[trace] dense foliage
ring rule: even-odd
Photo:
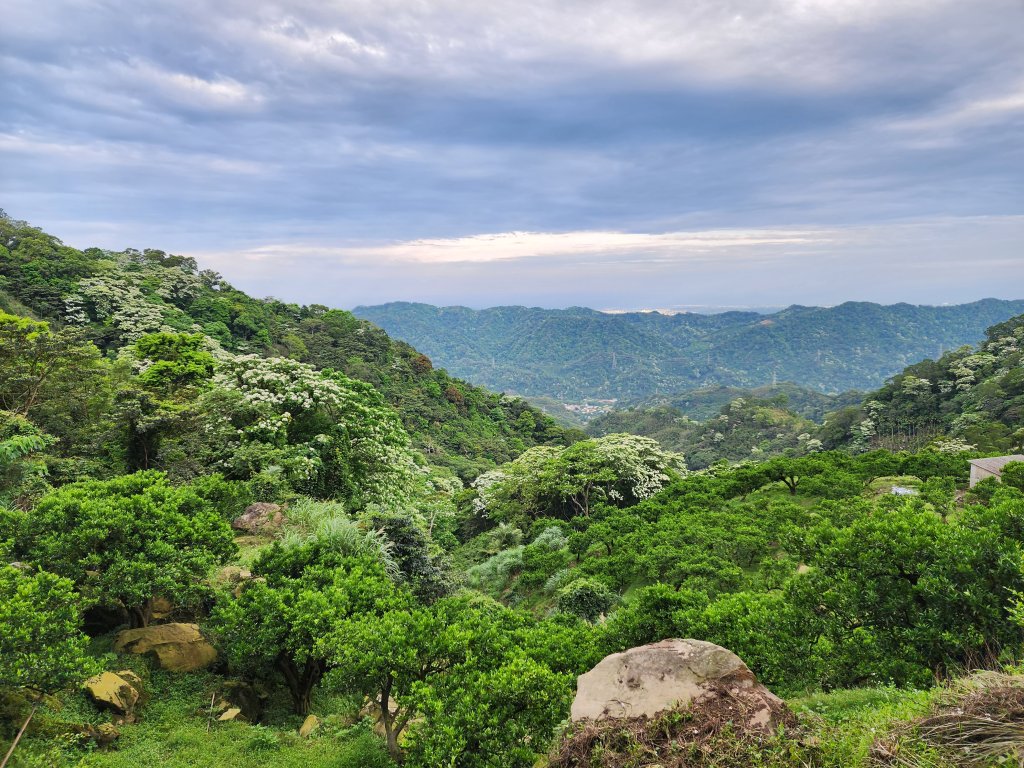
[[[200,269],[193,259],[151,249],[111,252],[93,248],[81,251],[62,244],[57,238],[0,212],[0,310],[78,329],[33,339],[31,320],[0,319],[0,325],[22,323],[19,330],[3,328],[6,341],[0,342],[0,361],[13,344],[16,353],[44,341],[50,348],[53,374],[36,362],[12,371],[18,385],[8,395],[6,383],[0,381],[8,411],[31,407],[35,384],[60,387],[60,368],[75,367],[83,380],[73,382],[83,395],[76,402],[80,410],[85,408],[84,395],[89,392],[89,369],[73,361],[72,354],[97,354],[73,343],[84,335],[102,352],[113,353],[154,332],[204,334],[232,352],[292,358],[320,369],[330,368],[373,386],[398,413],[413,442],[435,464],[450,467],[469,479],[490,466],[507,461],[531,445],[565,440],[553,421],[519,399],[500,396],[451,377],[408,344],[390,339],[381,329],[346,312],[318,305],[300,306],[272,299],[258,300],[232,287],[216,272]]]
[[[976,348],[965,346],[948,353],[937,360],[928,360],[909,366],[880,389],[866,396],[862,405],[840,411],[831,416],[823,432],[825,443],[836,446],[904,448],[920,446],[940,436],[951,439],[960,445],[988,453],[1020,452],[1024,445],[1024,315],[993,326],[987,331],[986,340]]]
[[[93,664],[86,652],[87,638],[82,634],[80,613],[72,583],[68,580],[45,571],[31,572],[24,566],[3,565],[0,569],[0,691],[22,688],[37,694],[57,692],[81,680]]]
[[[40,706],[39,693],[59,693],[45,704],[13,765],[119,766],[157,760],[186,764],[292,765],[528,768],[547,752],[568,712],[576,678],[608,653],[670,637],[699,637],[733,649],[777,693],[792,695],[866,686],[875,691],[927,687],[961,670],[996,666],[1024,650],[1024,463],[1006,465],[1003,478],[968,487],[968,442],[993,451],[1020,446],[1022,318],[996,327],[980,350],[963,349],[900,374],[862,406],[830,414],[821,429],[792,409],[823,408],[817,399],[733,397],[701,424],[667,407],[625,412],[597,423],[615,431],[593,437],[562,432],[524,404],[463,385],[349,313],[251,300],[186,259],[159,253],[76,251],[23,224],[0,218],[3,286],[0,343],[0,733],[5,737]],[[111,653],[113,632],[167,618],[198,622],[220,656],[209,670],[177,676],[146,659]],[[121,670],[170,697],[123,716],[121,748],[93,749],[108,719],[77,691],[92,669]],[[249,722],[215,720],[218,697],[243,689],[250,698]],[[685,449],[687,459],[649,437],[622,433],[628,426]],[[795,310],[772,321],[782,325],[815,311]]]
[[[691,469],[702,469],[724,459],[733,462],[759,459],[785,453],[797,455],[821,450],[822,443],[816,436],[818,425],[788,409],[788,403],[785,394],[766,400],[738,397],[726,403],[714,417],[702,422],[693,421],[671,406],[616,411],[596,419],[587,425],[587,432],[600,436],[611,432],[626,431],[656,439],[664,448],[684,454]]]

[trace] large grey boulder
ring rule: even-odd
[[[635,648],[608,656],[590,671],[579,678],[577,694],[571,709],[571,720],[650,717],[677,707],[692,706],[695,710],[704,707],[725,708],[739,716],[746,730],[771,732],[787,720],[788,712],[785,703],[757,681],[753,673],[735,653],[712,643],[689,639],[671,639]]]
[[[242,515],[232,520],[232,528],[251,534],[257,534],[279,528],[283,522],[283,508],[277,504],[266,502],[257,502],[247,506]]]

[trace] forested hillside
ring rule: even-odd
[[[784,395],[770,398],[735,397],[721,406],[713,417],[700,421],[691,419],[676,408],[665,406],[614,411],[587,423],[587,433],[597,436],[626,432],[654,439],[667,450],[682,453],[691,469],[704,469],[719,461],[738,462],[763,459],[784,454],[800,455],[822,449],[822,444],[817,435],[819,424],[792,411]]]
[[[829,418],[821,436],[827,445],[855,448],[882,447],[894,450],[924,445],[939,435],[950,437],[967,447],[985,452],[1008,452],[1021,450],[1024,445],[1024,316],[1019,316],[990,327],[983,343],[975,347],[965,346],[949,352],[937,360],[926,360],[907,367],[878,390],[866,395],[861,406],[843,409]]]
[[[1024,573],[1020,558],[1024,463],[1007,463],[1002,476],[968,488],[969,457],[1021,444],[1024,316],[992,328],[986,343],[908,368],[862,405],[831,413],[820,431],[789,404],[816,416],[824,401],[786,385],[775,396],[732,398],[710,419],[696,423],[669,406],[612,414],[597,437],[564,432],[523,404],[452,380],[419,354],[347,312],[252,299],[186,259],[154,251],[77,251],[22,223],[0,218],[0,672],[0,751],[12,749],[9,768],[144,766],[233,768],[505,768],[669,765],[690,768],[867,768],[906,766],[1004,765],[1021,747],[1018,729],[1024,686],[1014,664],[1024,650]],[[695,735],[701,702],[642,723],[567,724],[578,678],[608,655],[671,637],[700,639],[734,651],[793,708],[782,729],[756,738],[725,719]],[[931,712],[957,727],[981,710],[998,735],[949,744],[918,724]],[[979,668],[997,706],[966,704],[942,686]],[[664,442],[618,431],[643,428]]]
[[[346,312],[318,305],[301,306],[272,299],[256,299],[234,288],[218,274],[200,268],[194,260],[150,249],[114,253],[97,249],[79,250],[62,244],[56,237],[0,213],[0,309],[82,331],[82,338],[94,343],[102,355],[111,356],[148,333],[163,331],[201,333],[218,342],[226,351],[286,357],[325,369],[332,369],[373,385],[398,412],[414,443],[435,464],[451,467],[469,479],[493,464],[510,460],[528,446],[564,439],[554,422],[521,400],[497,395],[452,377],[433,366],[431,360],[404,342],[393,340],[379,328]]]
[[[678,393],[656,395],[643,400],[627,404],[630,408],[644,409],[654,407],[668,406],[693,420],[704,421],[719,414],[721,408],[736,399],[775,400],[794,413],[819,423],[827,413],[851,405],[859,404],[863,399],[864,393],[852,390],[838,394],[827,394],[789,382],[780,382],[759,387],[747,388],[722,386],[718,385],[688,390]]]
[[[609,314],[581,308],[558,310],[518,307],[499,307],[482,310],[403,303],[357,308],[353,312],[418,347],[454,373],[492,389],[573,401],[588,398],[614,398],[629,401],[711,385],[758,387],[778,379],[828,393],[876,387],[905,366],[947,350],[979,341],[988,327],[1024,311],[1024,302],[989,299],[965,305],[938,307],[851,302],[828,308],[794,306],[770,315],[734,311],[717,315],[641,313]]]

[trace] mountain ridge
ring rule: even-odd
[[[407,301],[354,308],[353,313],[408,341],[454,374],[499,391],[571,401],[595,397],[633,401],[708,386],[758,387],[783,379],[826,393],[875,388],[908,365],[982,339],[986,328],[1024,311],[1024,301],[987,298],[960,305],[916,305],[904,302],[888,305],[854,300],[830,307],[794,305],[770,314],[734,311],[715,314],[638,312],[609,313],[585,307],[552,310],[511,305],[478,310],[460,306],[444,307]]]

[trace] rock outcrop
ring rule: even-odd
[[[268,530],[272,530],[280,527],[283,521],[282,507],[277,504],[266,502],[258,502],[248,505],[242,515],[233,520],[232,527],[237,530],[252,534],[257,534]]]
[[[269,696],[268,692],[261,686],[242,681],[226,681],[224,685],[224,691],[223,700],[226,706],[232,708],[238,708],[242,717],[249,723],[258,723],[262,719]]]
[[[305,719],[298,732],[300,737],[307,738],[320,727],[320,721],[315,714],[310,714]]]
[[[651,717],[673,708],[691,706],[695,710],[707,708],[732,712],[743,730],[766,733],[773,732],[791,717],[785,703],[757,681],[753,673],[737,655],[726,649],[706,641],[673,639],[635,648],[608,656],[590,671],[579,678],[577,694],[571,709],[571,720]]]
[[[106,671],[86,680],[83,685],[86,695],[98,708],[111,711],[118,715],[127,716],[132,714],[141,697],[141,681],[133,672],[128,675]],[[136,688],[126,677],[133,677],[139,683],[140,687]]]
[[[242,710],[237,707],[229,707],[219,714],[217,718],[218,722],[239,721],[243,722],[246,720],[242,714]]]
[[[177,672],[190,672],[210,666],[217,657],[216,649],[200,634],[198,624],[169,623],[122,631],[115,638],[114,651],[118,653],[129,653],[139,655],[151,654],[155,657],[160,667],[167,670]]]

